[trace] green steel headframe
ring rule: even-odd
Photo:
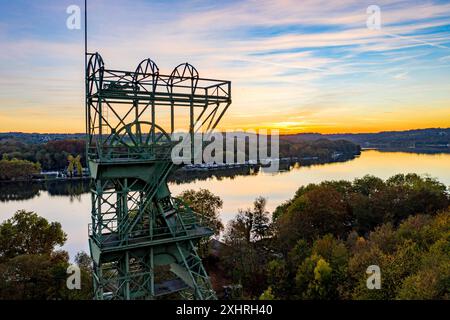
[[[200,78],[196,69],[188,63],[180,64],[168,75],[161,74],[155,63],[149,59],[143,60],[134,72],[106,69],[100,54],[87,54],[86,79],[86,117],[88,162],[92,179],[91,197],[92,201],[91,223],[89,227],[89,240],[91,255],[94,262],[94,286],[96,299],[154,299],[162,296],[178,294],[196,299],[212,299],[216,297],[197,251],[197,246],[200,238],[212,236],[212,231],[203,224],[201,213],[195,213],[181,200],[172,197],[167,185],[167,177],[175,168],[170,156],[174,143],[171,135],[177,130],[192,136],[199,132],[208,133],[214,129],[231,103],[231,82]]]

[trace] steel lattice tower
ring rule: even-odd
[[[86,105],[87,155],[91,177],[92,221],[89,227],[89,245],[94,264],[94,287],[96,299],[153,299],[165,295],[179,293],[183,297],[198,299],[215,299],[216,297],[196,249],[199,239],[213,235],[212,231],[201,224],[201,215],[192,211],[184,202],[171,196],[167,183],[167,177],[175,168],[171,158],[171,152],[175,142],[171,139],[175,129],[175,120],[181,123],[176,129],[182,129],[192,137],[199,132],[209,132],[214,129],[231,103],[231,82],[199,78],[197,70],[187,63],[177,66],[170,75],[162,75],[154,62],[149,59],[142,61],[134,72],[105,69],[101,55],[88,53],[86,75]]]

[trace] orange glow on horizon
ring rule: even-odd
[[[315,133],[329,134],[342,133],[374,133],[384,131],[400,131],[416,129],[437,128],[450,128],[449,108],[440,107],[427,113],[414,108],[407,110],[393,112],[388,115],[380,115],[374,119],[365,118],[360,115],[354,115],[350,112],[341,115],[335,114],[319,114],[300,116],[293,114],[283,114],[244,116],[234,113],[235,109],[226,114],[219,125],[217,130],[257,130],[263,129],[270,130],[278,130],[280,134]],[[23,113],[11,115],[0,114],[0,132],[48,133],[85,133],[83,114],[70,115],[69,119],[63,115],[52,115],[44,112],[39,114],[29,114],[24,117]]]
[[[385,131],[404,131],[420,129],[441,128],[449,128],[450,124],[446,125],[441,125],[405,126],[394,128],[362,128],[364,127],[356,128],[334,128],[306,127],[302,130],[298,129],[290,129],[271,127],[265,127],[253,128],[247,127],[225,128],[218,128],[219,131],[232,130],[240,131],[243,130],[254,130],[258,132],[260,130],[266,130],[269,132],[277,129],[280,135],[287,135],[307,133],[332,134],[346,134],[373,133],[377,133]],[[76,127],[72,130],[66,127],[66,128],[42,129],[41,130],[24,128],[23,130],[16,127],[16,129],[4,130],[0,131],[0,133],[13,132],[29,133],[48,134],[81,134],[86,133],[84,129],[77,130]]]

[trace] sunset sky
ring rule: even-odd
[[[276,128],[284,132],[369,132],[434,127],[450,127],[450,1],[404,1],[358,0],[320,1],[298,0],[272,1],[207,1],[89,0],[89,50],[101,52],[108,68],[134,70],[141,60],[150,56],[158,65],[161,73],[169,73],[179,63],[189,61],[199,70],[200,76],[232,80],[233,102],[221,125],[222,129]],[[74,0],[13,0],[0,0],[0,131],[49,132],[84,132],[83,30],[69,30],[66,26],[66,8],[73,4],[83,7],[84,1]],[[371,30],[366,25],[368,6],[374,4],[381,8],[381,30]]]

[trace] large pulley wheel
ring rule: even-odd
[[[135,158],[150,158],[162,156],[170,148],[172,143],[169,135],[159,126],[147,121],[138,121],[127,124],[116,131],[116,132],[112,138],[110,144],[111,150],[113,154],[122,154],[126,152],[128,157]]]

